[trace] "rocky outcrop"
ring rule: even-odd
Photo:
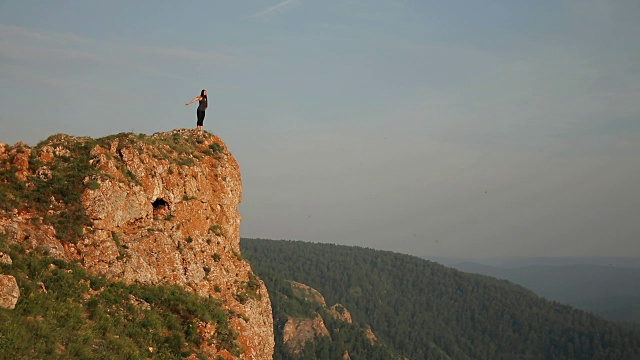
[[[9,255],[2,252],[0,252],[0,263],[8,265],[10,265],[12,264],[12,260],[10,256]]]
[[[327,306],[326,302],[322,294],[315,289],[305,284],[299,283],[300,282],[290,281],[293,292],[295,296],[304,300],[307,302],[313,302],[317,303],[323,307]]]
[[[239,315],[231,320],[232,329],[239,334],[238,341],[243,348],[242,359],[271,359],[274,347],[271,305],[264,283],[253,274],[249,263],[241,257],[239,243],[239,228],[241,219],[237,207],[241,200],[242,186],[238,164],[219,138],[206,132],[181,129],[149,136],[122,134],[95,140],[57,134],[32,149],[20,143],[12,147],[0,146],[0,167],[11,171],[25,191],[41,191],[47,195],[32,203],[29,197],[18,194],[7,194],[7,203],[25,203],[12,208],[4,207],[4,215],[0,214],[0,233],[6,234],[10,242],[21,243],[31,249],[39,248],[58,258],[79,262],[91,273],[127,283],[162,284],[175,284],[205,297],[212,296],[224,301],[224,306]],[[205,336],[216,332],[211,324],[201,324],[199,331]],[[230,354],[210,348],[211,357],[231,358]],[[67,186],[59,181],[78,182],[77,186]],[[59,188],[56,193],[46,193]]]
[[[289,281],[294,299],[287,299],[295,301],[303,300],[308,306],[308,312],[307,316],[286,316],[286,321],[282,327],[283,341],[284,345],[289,352],[294,355],[300,355],[307,344],[316,341],[322,337],[331,337],[330,333],[336,333],[341,330],[338,328],[327,329],[325,322],[330,323],[332,318],[346,324],[353,324],[351,315],[347,308],[340,304],[336,304],[328,306],[324,297],[319,291],[305,284],[293,281]],[[377,339],[369,327],[365,329],[360,329],[363,335],[373,347],[377,343]],[[343,359],[350,359],[350,355],[348,351],[344,352]]]
[[[318,338],[324,336],[328,337],[329,333],[320,315],[316,313],[314,318],[289,318],[285,324],[283,330],[283,337],[285,345],[291,353],[298,355],[302,352],[307,342],[314,341]]]
[[[330,308],[329,313],[335,318],[342,321],[346,322],[350,324],[352,323],[352,319],[351,315],[347,309],[345,307],[340,304],[335,304]]]
[[[0,275],[0,308],[7,309],[14,309],[18,300],[19,300],[20,294],[19,288],[17,283],[14,277],[9,275]]]
[[[365,334],[371,345],[373,345],[377,343],[377,338],[369,326],[368,325],[365,331]]]

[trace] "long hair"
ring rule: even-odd
[[[207,90],[203,89],[202,88],[200,96],[205,99],[207,99],[207,94],[206,96],[205,91]]]

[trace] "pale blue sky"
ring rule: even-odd
[[[195,126],[195,108],[183,105],[205,87],[211,97],[204,128],[222,137],[240,164],[244,185],[242,236],[366,246],[426,256],[640,256],[640,35],[640,4],[637,0],[443,1],[380,0],[190,1],[0,1],[0,141],[11,144],[20,141],[33,145],[54,133],[98,137],[121,132],[148,133]]]

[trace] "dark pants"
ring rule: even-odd
[[[204,119],[205,117],[205,110],[198,109],[197,112],[197,126],[203,126]]]

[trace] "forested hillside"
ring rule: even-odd
[[[294,241],[278,241],[258,239],[241,239],[242,254],[250,261],[255,272],[267,281],[267,287],[271,286],[268,279],[287,279],[304,283],[320,291],[329,303],[340,303],[350,310],[354,323],[362,327],[369,325],[380,340],[392,346],[398,353],[412,359],[640,359],[640,332],[638,328],[609,322],[591,314],[540,298],[530,291],[508,282],[480,275],[467,274],[416,257],[371,249]]]

